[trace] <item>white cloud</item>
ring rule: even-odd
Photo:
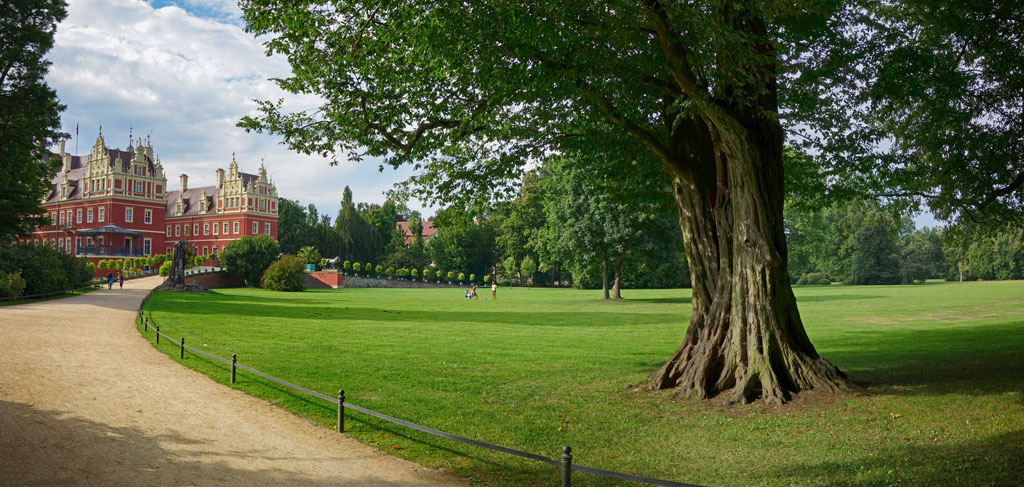
[[[95,139],[97,128],[102,122],[104,138],[110,147],[127,147],[130,126],[136,136],[152,135],[153,146],[168,173],[171,189],[177,186],[178,174],[189,173],[191,187],[213,184],[217,167],[226,168],[234,152],[242,171],[255,172],[262,158],[282,197],[318,205],[322,214],[336,215],[343,186],[350,185],[357,201],[383,202],[383,191],[412,174],[410,169],[379,171],[375,161],[330,167],[325,159],[295,154],[278,144],[280,138],[243,132],[234,123],[256,109],[253,99],[275,99],[285,96],[268,78],[287,76],[290,67],[282,59],[265,57],[263,47],[239,26],[237,4],[228,0],[186,0],[182,6],[155,7],[140,0],[78,0],[70,3],[68,18],[58,26],[49,81],[68,108],[63,115],[64,129],[74,135],[76,124],[80,124],[78,154],[88,151]],[[288,98],[301,106],[312,106],[316,100]],[[196,17],[196,8],[217,14]],[[409,202],[414,209],[423,209],[418,202]]]

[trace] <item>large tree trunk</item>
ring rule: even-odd
[[[623,258],[621,255],[616,258],[614,269],[613,299],[618,300],[622,300],[621,293],[621,267]]]
[[[782,134],[778,121],[762,119],[744,124],[733,117],[712,114],[689,122],[688,136],[680,143],[674,187],[693,287],[692,312],[689,327],[680,347],[652,380],[654,388],[679,388],[685,394],[702,399],[722,396],[725,403],[748,403],[761,398],[768,404],[781,404],[791,399],[794,393],[807,389],[848,390],[851,386],[844,374],[817,354],[804,329],[789,281],[783,219]]]

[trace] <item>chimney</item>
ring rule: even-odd
[[[62,156],[65,154],[65,145],[66,141],[64,139],[60,139],[58,144],[59,146],[59,155]]]
[[[180,185],[181,187],[180,192],[183,193],[187,190],[187,186],[188,178],[187,174],[181,174],[180,177]]]
[[[217,181],[217,185],[218,189],[223,187],[224,179],[224,174],[225,174],[223,169],[217,169],[216,174]]]

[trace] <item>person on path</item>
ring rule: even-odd
[[[107,280],[108,286],[108,290],[112,289],[113,280],[113,276],[112,273],[108,273]]]
[[[496,282],[492,282],[491,291],[492,289],[492,299],[496,300],[496,294],[497,286]]]
[[[479,299],[477,292],[478,286],[475,282],[472,288],[471,297],[475,299]]]
[[[124,281],[124,275],[122,272],[119,276],[119,283],[120,289],[124,290],[123,289]]]

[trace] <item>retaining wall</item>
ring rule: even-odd
[[[217,272],[210,272],[186,275],[184,280],[186,284],[199,285],[208,288],[243,287],[246,284],[242,275],[223,271]]]

